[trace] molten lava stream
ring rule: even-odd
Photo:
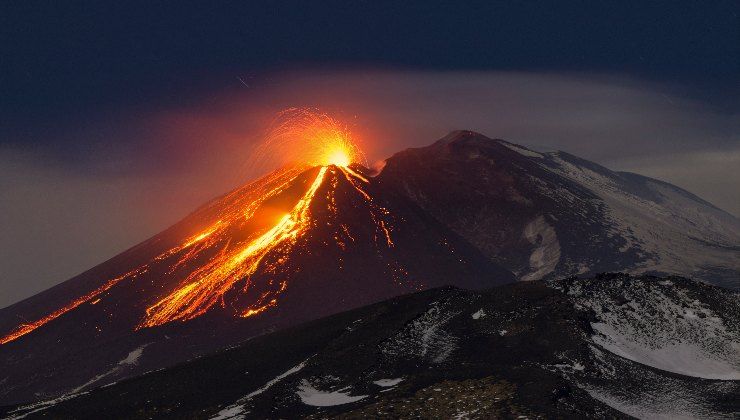
[[[251,218],[258,207],[266,200],[282,192],[290,183],[305,168],[300,166],[294,166],[282,169],[275,172],[243,187],[228,195],[223,201],[229,204],[219,213],[220,218],[215,224],[203,231],[187,239],[183,243],[160,254],[147,263],[125,274],[107,281],[100,287],[76,299],[64,306],[33,322],[20,324],[9,333],[0,338],[0,345],[8,343],[28,334],[67,313],[88,302],[97,303],[100,295],[127,278],[133,278],[148,271],[153,264],[165,262],[168,258],[186,250],[190,250],[179,258],[168,270],[168,274],[172,274],[178,267],[192,261],[201,253],[220,241],[229,240],[223,237],[226,229],[236,223]]]
[[[63,307],[49,314],[42,318],[27,324],[21,324],[8,334],[0,339],[0,345],[6,344],[34,331],[38,328],[74,309],[87,302],[91,301],[114,286],[121,281],[127,278],[136,276],[146,271],[146,268],[137,268],[137,269],[110,280],[95,290],[85,295],[80,297]],[[93,304],[97,303],[98,299]]]
[[[359,192],[366,200],[370,208],[370,215],[377,231],[378,230],[384,235],[385,243],[388,248],[393,248],[395,245],[391,237],[391,230],[388,224],[382,219],[386,216],[390,214],[386,208],[378,205],[374,202],[372,198],[352,177],[369,184],[369,180],[350,168],[351,167],[340,167],[345,177],[355,190]],[[377,245],[377,234],[375,240]]]
[[[237,249],[226,251],[216,256],[205,266],[195,271],[184,281],[180,287],[147,309],[145,319],[140,323],[139,328],[155,326],[177,320],[185,321],[201,315],[221,300],[223,296],[238,281],[249,278],[257,269],[266,254],[282,245],[292,246],[295,242],[309,227],[309,207],[327,172],[327,166],[320,168],[316,177],[309,188],[290,212],[284,216],[269,230]],[[248,309],[240,315],[245,317],[262,311],[257,307]]]

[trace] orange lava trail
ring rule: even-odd
[[[377,229],[383,234],[387,247],[390,248],[394,247],[395,245],[391,237],[391,229],[388,224],[382,219],[391,213],[384,207],[377,205],[372,198],[353,178],[356,178],[366,183],[370,182],[362,176],[348,167],[340,167],[347,180],[353,187],[357,191],[366,199],[370,208],[370,215]],[[376,244],[377,242],[377,234],[376,236]]]
[[[179,266],[192,260],[200,253],[216,242],[224,239],[218,235],[226,228],[239,220],[248,220],[264,201],[282,192],[303,168],[295,166],[277,171],[229,194],[224,201],[230,203],[220,214],[221,218],[214,225],[187,239],[183,243],[160,254],[152,259],[152,261],[116,278],[110,280],[95,290],[76,299],[66,305],[35,321],[21,324],[6,335],[0,338],[0,345],[6,344],[26,335],[89,301],[93,304],[99,303],[99,296],[126,278],[135,277],[148,271],[152,264],[165,260],[170,257],[205,241],[205,245],[191,250],[170,267],[168,274],[174,272]]]
[[[124,279],[136,277],[161,264],[166,264],[165,276],[185,276],[176,288],[150,306],[136,329],[157,326],[174,321],[186,321],[202,315],[218,303],[225,307],[224,295],[238,282],[245,281],[242,293],[249,293],[251,278],[259,268],[262,273],[275,274],[288,258],[295,244],[311,228],[312,220],[309,208],[330,171],[331,184],[327,188],[327,203],[329,212],[337,217],[338,210],[334,195],[339,182],[336,175],[340,172],[353,188],[366,200],[375,229],[375,245],[380,247],[378,237],[383,235],[386,248],[394,248],[390,212],[375,202],[362,185],[371,183],[367,178],[350,167],[350,163],[364,163],[364,157],[346,128],[325,114],[303,109],[290,109],[280,114],[273,126],[267,139],[254,155],[255,162],[266,161],[283,165],[280,169],[228,194],[201,210],[208,225],[129,273],[107,281],[101,286],[34,322],[21,324],[0,340],[0,345],[16,340],[85,303],[98,304],[104,293]],[[319,167],[317,176],[292,209],[269,228],[242,239],[232,233],[251,229],[248,224],[264,203],[289,189],[303,172],[314,166]],[[263,293],[238,315],[245,318],[260,314],[278,305],[278,296],[288,288],[288,281],[271,278],[266,284],[274,288]],[[342,250],[355,241],[347,225],[339,222],[340,231],[335,232],[334,239]],[[262,263],[271,251],[278,257],[273,263]]]
[[[76,299],[70,303],[63,307],[40,319],[30,323],[20,325],[8,334],[0,339],[0,345],[8,343],[30,333],[40,327],[72,310],[89,301],[93,304],[97,304],[101,298],[94,299],[121,281],[127,278],[138,276],[147,270],[137,269],[108,281],[104,284],[93,291]]]
[[[181,265],[194,259],[200,252],[205,250],[215,243],[224,240],[223,234],[225,230],[241,222],[245,222],[251,219],[257,209],[267,200],[284,191],[295,178],[304,168],[296,166],[280,170],[247,185],[227,195],[223,200],[228,205],[219,212],[219,220],[212,226],[186,240],[180,245],[168,250],[154,258],[155,261],[163,260],[204,241],[207,245],[195,250],[184,256],[174,265],[170,269],[171,273]]]
[[[279,246],[294,244],[297,238],[309,228],[309,207],[313,198],[325,177],[327,167],[321,167],[318,174],[310,187],[290,212],[281,218],[271,229],[237,249],[219,255],[205,266],[190,275],[179,288],[147,309],[146,316],[138,328],[155,326],[177,320],[185,321],[201,315],[210,309],[237,282],[254,274],[267,253]],[[241,316],[248,316],[255,314],[258,308],[248,308]]]

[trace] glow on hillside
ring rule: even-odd
[[[364,163],[364,157],[347,129],[328,115],[303,109],[290,109],[280,114],[253,159],[282,163],[283,167],[228,194],[210,207],[208,216],[198,220],[202,225],[199,230],[183,236],[176,245],[153,257],[149,262],[126,273],[103,282],[101,286],[32,322],[24,322],[0,339],[0,344],[5,344],[24,336],[84,304],[104,306],[112,288],[127,279],[133,280],[146,272],[164,273],[150,280],[161,285],[161,294],[149,302],[136,329],[154,327],[175,321],[184,322],[200,316],[217,306],[238,317],[247,318],[258,316],[279,307],[280,296],[290,288],[290,275],[282,272],[281,268],[290,262],[296,248],[318,223],[311,207],[326,206],[333,230],[321,246],[331,246],[332,242],[343,252],[357,240],[350,227],[343,223],[335,197],[341,182],[349,186],[353,199],[365,203],[362,210],[353,205],[342,210],[367,212],[374,233],[372,246],[390,249],[395,246],[392,237],[392,219],[388,210],[376,202],[369,191],[370,182],[354,164]],[[276,200],[283,203],[284,210],[274,210]],[[293,196],[293,203],[285,200]]]

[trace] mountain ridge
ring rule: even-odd
[[[81,387],[87,389],[214,351],[258,335],[409,292],[449,284],[478,290],[517,280],[552,279],[614,271],[679,274],[734,288],[740,287],[740,258],[732,252],[740,243],[732,236],[738,220],[718,217],[714,209],[665,187],[614,179],[611,170],[600,174],[587,165],[578,165],[558,154],[544,154],[468,131],[456,131],[427,147],[403,150],[388,158],[382,171],[374,176],[361,166],[293,169],[275,172],[210,201],[163,232],[68,281],[0,311],[0,336],[13,338],[0,345],[0,381],[13,384],[0,392],[0,402],[7,403],[57,396]],[[138,364],[116,369],[117,363],[143,347]],[[664,205],[632,193],[644,189],[666,199]]]

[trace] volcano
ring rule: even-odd
[[[482,290],[506,283],[612,271],[678,274],[732,288],[740,288],[740,221],[679,187],[634,174],[615,172],[563,152],[544,153],[468,131],[457,131],[427,147],[403,151],[389,158],[379,175],[341,155],[332,155],[324,165],[290,165],[211,201],[165,231],[82,274],[0,312],[0,403],[18,403],[83,391],[229,347],[258,335],[400,295],[446,285]]]

